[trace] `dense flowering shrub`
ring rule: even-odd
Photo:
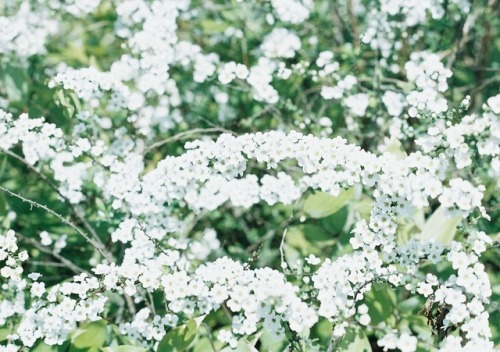
[[[0,351],[391,351],[495,351],[500,341],[498,255],[500,163],[499,18],[497,1],[443,0],[237,0],[215,1],[181,0],[11,0],[0,3],[0,311]]]

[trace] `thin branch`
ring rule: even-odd
[[[294,217],[294,215],[295,209],[300,199],[300,198],[295,201],[295,202],[292,208],[292,210],[290,216],[286,222],[285,225],[285,229],[283,233],[279,249],[281,261],[281,267],[283,268],[285,262],[284,253],[284,248],[286,237],[287,231],[288,233],[288,228],[292,221]]]
[[[205,328],[207,332],[208,337],[211,347],[214,352],[218,352],[218,351],[215,346],[213,342],[213,337],[211,333],[210,329],[206,323],[202,323],[202,324]]]
[[[36,207],[42,209],[58,218],[61,221],[72,228],[80,235],[87,240],[87,242],[91,244],[95,249],[99,251],[100,254],[110,262],[112,262],[110,257],[108,257],[108,254],[102,250],[98,243],[97,243],[84,232],[73,223],[65,218],[61,215],[53,210],[44,205],[34,201],[26,198],[0,185],[0,190],[5,192],[12,196],[30,204],[31,205]]]
[[[16,236],[20,238],[24,241],[32,245],[42,252],[50,255],[55,258],[59,261],[66,267],[72,271],[76,274],[85,273],[92,275],[91,273],[73,263],[69,260],[65,258],[58,253],[49,249],[41,244],[40,242],[32,238],[27,237],[17,232]]]
[[[326,352],[333,352],[337,346],[340,341],[341,341],[343,337],[335,337],[334,334],[334,329],[332,329],[332,330],[328,345]]]
[[[156,142],[145,148],[144,153],[149,152],[166,144],[181,140],[189,139],[196,135],[206,133],[220,132],[223,133],[232,133],[232,132],[220,127],[215,127],[211,128],[196,128],[188,131],[184,131],[177,134],[166,139]]]
[[[84,217],[67,197],[63,195],[57,186],[47,177],[38,170],[32,165],[20,156],[8,150],[0,150],[5,154],[21,162],[22,163],[39,177],[43,181],[49,185],[69,207],[71,211],[82,224],[85,228],[91,235],[95,241],[99,244],[102,250],[111,258],[111,254],[105,250],[105,246],[93,228]]]
[[[333,2],[332,1],[331,11],[332,19],[334,30],[333,29],[334,37],[335,39],[337,43],[336,43],[339,47],[343,45],[345,43],[345,39],[343,33],[345,26],[341,16],[338,13],[338,5]]]
[[[464,21],[461,32],[460,31],[460,36],[456,42],[455,46],[451,53],[450,58],[448,62],[446,67],[451,70],[460,52],[469,39],[469,33],[475,22],[478,15],[472,11],[471,11]]]
[[[354,13],[354,7],[353,0],[348,0],[348,13],[350,20],[352,28],[354,39],[354,47],[359,49],[360,45],[360,37],[359,30],[358,21]]]

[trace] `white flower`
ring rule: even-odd
[[[30,291],[33,296],[37,297],[41,297],[45,292],[45,284],[42,282],[34,282],[32,285],[31,289]]]
[[[403,111],[403,110],[406,105],[406,101],[404,95],[390,91],[386,91],[382,97],[382,100],[388,111],[389,115],[397,117],[398,116],[400,116]]]
[[[343,93],[343,89],[337,86],[333,87],[329,86],[323,86],[320,93],[323,98],[327,100],[334,99],[339,99],[342,97]]]
[[[284,22],[289,22],[293,24],[298,24],[304,22],[308,18],[310,13],[310,9],[313,4],[312,0],[271,0],[271,4],[275,11],[279,19]]]
[[[488,98],[487,103],[488,105],[495,114],[500,114],[500,94],[496,95],[496,96]]]
[[[301,44],[300,40],[297,35],[290,31],[284,28],[274,28],[273,31],[266,36],[261,46],[261,50],[263,51],[265,56],[269,58],[293,58],[296,52],[301,49]]]
[[[412,336],[407,333],[402,333],[404,334],[401,334],[397,342],[397,348],[401,350],[401,352],[412,352],[416,351],[417,347],[417,343],[418,341],[416,337]]]
[[[344,102],[348,108],[349,107],[352,113],[357,116],[362,116],[364,115],[369,104],[369,97],[368,95],[363,93],[359,93],[359,94],[352,95],[346,98]]]

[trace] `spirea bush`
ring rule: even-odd
[[[491,0],[3,0],[0,9],[0,351],[134,352],[371,351],[415,351],[490,352],[500,343],[499,213],[500,167],[500,4]]]

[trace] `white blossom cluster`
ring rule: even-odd
[[[28,163],[33,164],[40,160],[46,160],[54,157],[57,151],[61,150],[63,146],[61,138],[63,134],[62,130],[56,127],[56,125],[45,122],[44,118],[34,119],[30,119],[27,114],[21,114],[18,119],[14,120],[12,115],[0,109],[0,148],[7,151],[18,144],[22,144],[24,156]]]
[[[442,188],[440,178],[444,170],[442,162],[419,154],[411,155],[395,168],[394,157],[388,154],[378,157],[347,144],[343,139],[321,139],[296,133],[288,134],[273,132],[238,137],[223,135],[215,142],[199,141],[187,144],[189,151],[179,157],[170,157],[159,163],[157,169],[146,174],[135,192],[130,192],[123,198],[133,214],[156,214],[164,208],[160,205],[181,198],[193,211],[212,210],[229,201],[235,206],[249,207],[262,200],[271,205],[277,202],[289,204],[296,200],[308,187],[317,188],[335,195],[340,189],[361,182],[369,187],[376,186],[377,201],[368,226],[360,224],[358,241],[364,242],[362,251],[351,256],[342,257],[333,262],[325,261],[312,278],[320,305],[317,312],[296,296],[297,289],[290,285],[281,273],[268,269],[248,270],[241,264],[225,258],[193,268],[193,277],[186,272],[193,258],[204,259],[209,252],[201,256],[185,254],[181,256],[178,250],[163,252],[156,258],[153,238],[161,239],[161,233],[146,235],[135,221],[113,234],[114,240],[132,244],[121,267],[100,265],[94,271],[105,278],[102,282],[107,291],[122,290],[134,296],[138,282],[146,290],[163,289],[172,312],[186,314],[206,314],[227,300],[228,307],[235,313],[232,332],[240,336],[254,333],[260,320],[268,327],[273,325],[269,321],[286,321],[293,331],[300,332],[312,326],[320,316],[336,319],[353,315],[352,304],[369,289],[369,282],[376,277],[386,277],[395,286],[401,282],[401,274],[393,265],[386,266],[375,250],[380,245],[388,254],[395,245],[394,237],[397,227],[392,217],[404,215],[408,206],[425,207],[427,198],[448,197],[461,191],[461,186],[453,180],[448,188]],[[71,319],[65,313],[66,322],[54,331],[45,331],[39,323],[63,312],[61,305],[67,303],[67,295],[75,291],[85,299],[89,291],[100,288],[97,280],[80,276],[71,285],[52,288],[51,309],[30,309],[18,332],[24,344],[29,345],[34,342],[33,337],[43,337],[48,344],[62,342],[78,321],[96,319],[106,300],[99,294],[97,300],[86,301],[86,311],[80,312],[78,305],[72,306],[78,317]],[[252,158],[272,169],[287,159],[295,159],[305,174],[299,184],[284,173],[264,176],[260,182],[253,174],[238,178],[246,169],[247,158]],[[460,204],[442,204],[451,209],[459,208],[466,215],[481,203],[459,196]],[[172,240],[168,243],[175,248],[188,248],[195,252],[197,246]],[[212,233],[201,247],[218,248]],[[285,332],[276,324],[275,333],[279,336]],[[251,186],[237,187],[237,182],[250,182]],[[417,182],[416,173],[430,180]],[[276,291],[276,282],[282,282],[283,291]],[[33,296],[42,296],[44,292],[32,289]],[[186,282],[184,291],[179,285],[182,276]],[[247,293],[233,291],[239,284]],[[434,181],[437,187],[423,187]],[[58,292],[66,297],[56,298]],[[120,171],[129,174],[129,168]],[[361,246],[353,242],[354,249]],[[160,268],[169,267],[166,273]]]
[[[284,28],[276,28],[265,37],[263,42],[261,46],[261,49],[266,57],[271,58],[293,58],[295,54],[301,47],[301,43],[299,38],[295,34]]]
[[[445,92],[448,88],[447,79],[452,76],[451,70],[445,68],[440,59],[439,55],[425,52],[413,52],[410,57],[410,61],[405,64],[405,68],[407,76],[410,81],[414,81],[417,87],[422,89],[427,88],[432,88],[440,92]]]
[[[8,16],[4,15],[0,15],[0,54],[4,55],[13,54],[17,57],[22,59],[26,59],[33,55],[45,53],[45,43],[48,37],[56,33],[58,29],[57,21],[53,20],[46,11],[33,11],[29,1],[23,1],[14,14]]]
[[[277,16],[280,20],[284,22],[288,22],[294,24],[298,24],[304,22],[308,18],[310,14],[310,10],[312,6],[312,0],[271,0],[271,4]]]
[[[18,280],[23,271],[23,269],[20,263],[28,259],[28,255],[26,251],[18,252],[18,248],[16,239],[14,231],[10,230],[4,235],[0,235],[0,260],[3,262],[2,267],[0,270],[0,274],[3,278],[8,279]]]
[[[423,31],[411,32],[410,29],[426,23],[442,19],[445,15],[445,2],[441,0],[425,0],[421,1],[413,0],[381,0],[380,8],[370,7],[361,9],[366,12],[367,20],[367,24],[361,36],[361,40],[374,49],[380,50],[384,58],[389,58],[394,50],[401,50],[403,43],[403,39],[408,40],[410,44],[418,42],[424,35]],[[467,14],[470,10],[470,0],[464,0],[462,1],[452,1],[457,8],[459,13]]]
[[[481,78],[482,86],[453,88],[451,78],[462,79],[455,69],[477,15],[469,0],[377,0],[375,7],[359,0],[335,3],[300,0],[205,2],[203,6],[193,0],[54,0],[7,2],[0,17],[0,84],[0,151],[3,155],[0,207],[0,351],[12,352],[73,342],[83,325],[103,319],[136,350],[156,350],[166,334],[194,320],[198,325],[209,315],[217,324],[203,324],[211,343],[235,349],[263,335],[275,342],[288,341],[287,350],[321,351],[312,333],[319,325],[331,324],[328,351],[352,331],[363,330],[385,351],[494,351],[491,311],[494,294],[488,249],[496,245],[485,224],[495,210],[500,171],[500,94],[490,96],[481,107],[481,89],[490,90],[495,78]],[[428,334],[406,322],[399,305],[387,320],[376,325],[370,300],[378,284],[419,302],[419,318],[426,318]],[[462,27],[458,45],[445,52],[426,46],[426,30],[430,39],[443,34],[432,26],[442,19]],[[308,235],[288,230],[310,226],[316,234],[325,224],[336,226],[342,209],[348,212],[339,237],[309,243]],[[337,202],[350,196],[333,214],[318,219],[307,210],[308,200],[320,195]],[[48,213],[47,229],[25,224],[35,207]],[[22,182],[30,175],[55,196],[38,195]],[[308,20],[323,24],[326,17],[336,22],[327,28],[316,28]],[[455,95],[470,93],[455,110]],[[53,269],[31,258],[55,260]],[[61,275],[51,279],[42,272],[61,269]],[[294,243],[303,240],[308,244],[295,253]],[[16,214],[17,202],[31,209]],[[238,242],[242,234],[251,244],[246,248]],[[226,227],[232,238],[218,230]],[[446,241],[437,235],[447,230]],[[36,202],[24,196],[33,192]],[[61,52],[53,51],[59,40]],[[59,204],[56,212],[48,204]]]
[[[104,97],[104,92],[111,92],[107,107],[113,111],[121,107],[127,107],[132,110],[137,109],[137,105],[134,105],[134,101],[128,88],[113,76],[109,73],[97,71],[94,67],[76,70],[67,67],[63,72],[57,74],[49,83],[50,88],[58,86],[66,90],[74,91],[78,98],[88,102],[92,108],[97,108],[101,104]]]
[[[101,3],[101,0],[90,0],[86,1],[68,0],[61,1],[53,0],[45,0],[50,8],[56,11],[65,11],[73,16],[78,17],[82,17],[91,13],[96,10]]]
[[[491,111],[483,113],[481,116],[474,114],[465,116],[457,124],[449,124],[439,120],[433,125],[429,127],[426,134],[420,136],[416,142],[426,154],[441,148],[446,148],[448,153],[452,154],[457,168],[461,169],[471,166],[474,154],[484,158],[491,158],[491,173],[493,177],[498,174],[499,170],[500,140],[500,119],[498,114],[494,109],[494,100],[491,100]],[[476,141],[474,149],[466,142],[467,138]],[[463,101],[467,104],[470,101],[467,99]]]

